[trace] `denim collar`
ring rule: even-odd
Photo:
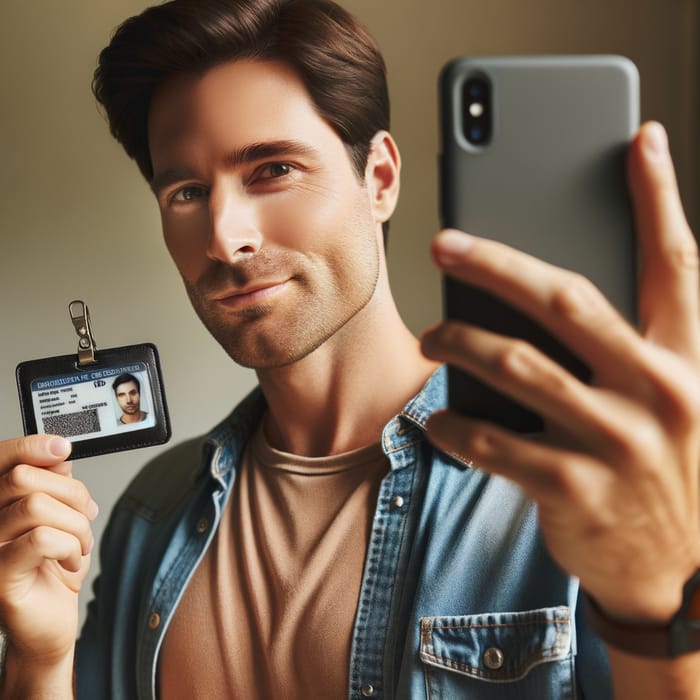
[[[236,407],[232,413],[211,430],[207,436],[205,446],[205,463],[209,464],[212,476],[220,480],[239,462],[245,445],[261,419],[268,406],[259,385]],[[446,407],[446,368],[442,365],[431,376],[420,391],[408,402],[401,412],[387,423],[382,434],[382,442],[384,450],[388,454],[424,438],[427,418],[436,411]],[[456,459],[456,465],[462,467],[466,464],[465,460]]]

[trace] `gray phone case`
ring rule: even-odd
[[[440,80],[441,132],[441,215],[443,225],[501,241],[562,267],[578,271],[593,281],[629,320],[635,323],[636,275],[636,247],[625,174],[625,157],[628,145],[639,124],[639,79],[633,63],[619,56],[466,57],[452,62],[443,69]],[[445,314],[502,334],[527,338],[584,380],[590,380],[590,370],[568,349],[530,319],[484,291],[445,278]],[[539,432],[543,426],[541,418],[463,372],[449,368],[449,406],[468,415],[494,421],[521,432]],[[491,137],[487,145],[475,146],[466,139],[463,86],[474,76],[490,87]]]

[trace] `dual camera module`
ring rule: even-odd
[[[462,87],[462,125],[464,136],[469,144],[479,147],[487,145],[490,141],[492,133],[492,92],[490,83],[485,77],[477,75],[466,78]]]

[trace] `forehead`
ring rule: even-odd
[[[225,152],[254,143],[282,140],[305,142],[324,148],[332,147],[343,148],[341,140],[326,121],[319,115],[304,84],[292,69],[282,63],[247,60],[236,60],[215,66],[201,75],[184,74],[168,79],[155,91],[149,111],[149,146],[155,171],[189,155],[201,156],[206,152]]]
[[[138,387],[134,381],[129,381],[118,385],[116,389],[117,393],[128,393],[132,391],[138,391]]]

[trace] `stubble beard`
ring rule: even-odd
[[[228,278],[243,286],[245,281],[264,277],[264,269],[295,269],[281,260],[259,266],[256,262],[256,272],[222,265],[198,283],[185,283],[186,290],[195,311],[206,328],[233,360],[240,366],[257,370],[286,367],[305,358],[323,345],[359,314],[368,305],[375,294],[379,278],[379,252],[375,244],[372,258],[366,260],[372,272],[371,277],[362,276],[362,285],[353,289],[353,305],[347,306],[347,293],[334,281],[329,289],[323,289],[324,295],[316,294],[305,270],[290,276],[290,283],[300,290],[299,301],[291,312],[272,318],[274,303],[256,305],[237,312],[216,313],[207,297],[216,289],[222,289],[222,281]]]

